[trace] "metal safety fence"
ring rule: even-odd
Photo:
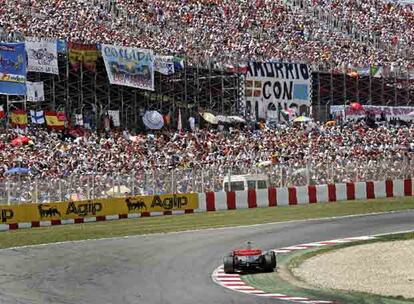
[[[108,175],[98,173],[80,176],[74,175],[63,178],[39,178],[21,175],[8,177],[0,181],[0,204],[38,203],[92,199],[132,195],[144,195],[174,193],[185,193],[194,192],[199,193],[211,191],[238,190],[229,188],[233,181],[246,179],[246,178],[266,180],[266,186],[275,187],[287,187],[349,182],[403,179],[414,177],[414,161],[406,157],[378,160],[368,160],[364,163],[345,160],[341,162],[268,164],[262,167],[239,164],[231,166],[223,165],[202,165],[191,168],[185,168],[167,169],[163,168],[145,171],[132,172],[127,175],[120,175],[116,174]],[[251,186],[246,183],[247,187],[255,187]]]

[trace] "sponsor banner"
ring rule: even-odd
[[[154,91],[154,55],[152,50],[140,49],[136,48],[107,45],[103,44],[101,50],[109,80],[111,84],[127,86]]]
[[[82,63],[84,68],[95,73],[96,69],[96,64],[99,54],[96,44],[83,44],[71,42],[68,44],[69,52],[69,60],[73,69],[77,71]]]
[[[247,67],[247,72],[245,80],[245,89],[246,107],[250,113],[254,113],[261,118],[266,118],[269,109],[285,109],[295,107],[299,108],[303,106],[309,107],[311,104],[311,79],[312,75],[309,65],[305,64],[295,63],[261,62],[250,62]]]
[[[26,49],[28,60],[28,71],[48,73],[51,74],[59,74],[58,64],[57,49],[57,41],[41,38],[28,37],[26,40]]]
[[[0,43],[0,94],[13,95],[26,95],[26,84],[25,86],[27,70],[26,69],[26,64],[25,43]]]
[[[27,96],[26,94],[27,101],[35,102],[44,101],[44,85],[43,81],[41,82],[31,82],[27,81],[26,84]]]
[[[197,193],[186,194],[139,196],[123,198],[111,198],[72,202],[33,204],[10,206],[4,205],[0,206],[0,224],[10,224],[27,222],[31,222],[72,219],[101,216],[150,212],[160,212],[184,210],[193,210],[198,209],[198,194]]]
[[[171,75],[175,73],[174,62],[174,57],[172,56],[164,56],[157,55],[155,58],[154,66],[154,70],[164,75]]]
[[[380,118],[383,113],[386,116],[387,120],[393,119],[410,120],[414,120],[414,107],[400,107],[380,106],[364,105],[362,110],[357,111],[353,109],[349,106],[346,107],[346,119],[355,119],[364,118],[368,115],[375,115],[376,118]],[[336,116],[343,116],[344,112],[344,105],[330,106],[330,113]]]

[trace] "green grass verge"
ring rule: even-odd
[[[189,215],[157,217],[81,224],[9,231],[0,233],[0,248],[12,247],[25,245],[66,241],[134,235],[212,228],[225,227],[297,220],[323,218],[329,217],[372,213],[414,209],[414,197],[406,197],[402,198],[384,199],[365,201],[353,201],[336,203],[268,208],[263,208],[193,214]]]
[[[288,280],[284,279],[277,273],[268,274],[263,274],[247,275],[242,278],[245,282],[254,287],[261,290],[272,293],[279,293],[314,299],[335,301],[339,303],[372,304],[376,304],[380,303],[387,304],[397,304],[414,303],[414,299],[405,299],[402,297],[387,297],[360,292],[351,292],[339,290],[319,289],[310,289],[303,287],[299,278]],[[288,271],[293,279],[292,269],[297,267],[308,259],[318,255],[352,246],[356,246],[370,243],[396,241],[414,239],[414,233],[405,233],[401,234],[394,234],[382,236],[372,240],[340,244],[333,246],[325,247],[321,249],[314,249],[298,251],[288,255],[279,256],[278,261],[279,265]]]

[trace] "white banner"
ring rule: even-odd
[[[102,44],[101,49],[102,54],[110,83],[113,84],[133,87],[148,90],[154,91],[154,55],[152,50],[134,48],[132,47],[125,47]]]
[[[245,93],[246,103],[245,105],[247,112],[253,113],[260,118],[267,118],[267,111],[284,110],[291,108],[296,108],[299,114],[303,113],[311,104],[311,80],[312,76],[310,68],[307,64],[294,63],[264,62],[250,62],[247,68],[247,72],[245,80]]]
[[[59,74],[58,66],[57,47],[57,41],[55,40],[39,39],[37,38],[27,37],[25,43],[28,60],[28,71],[40,72],[54,74]]]
[[[389,106],[383,106],[363,105],[363,110],[353,110],[350,106],[346,106],[346,120],[352,120],[364,118],[368,115],[374,116],[379,119],[384,114],[387,120],[393,119],[410,120],[410,121],[414,120],[414,107],[404,106],[395,106],[397,107]],[[343,117],[345,105],[335,105],[330,107],[330,113],[338,117]]]
[[[84,124],[83,119],[83,115],[81,114],[75,114],[75,125],[78,126],[83,126]]]
[[[154,68],[155,70],[164,75],[171,75],[175,73],[174,63],[173,58],[175,57],[171,56],[164,56],[156,55],[155,57]]]
[[[115,127],[119,127],[120,125],[120,120],[119,111],[117,110],[108,110],[108,114],[112,119],[114,126]]]
[[[45,100],[44,95],[44,83],[42,82],[31,82],[27,81],[26,84],[26,93],[27,101],[36,102],[43,101]]]

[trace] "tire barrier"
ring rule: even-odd
[[[198,197],[196,193],[190,194],[178,194],[164,195],[142,196],[119,198],[101,199],[73,202],[48,203],[40,204],[25,204],[12,206],[6,205],[0,206],[0,230],[8,230],[22,228],[42,227],[47,226],[79,223],[110,220],[132,218],[153,216],[192,213],[198,208]]]
[[[199,203],[201,211],[212,211],[242,209],[261,207],[269,207],[293,205],[301,205],[349,200],[372,199],[378,198],[395,197],[412,196],[413,192],[413,183],[411,179],[405,180],[392,180],[373,182],[340,183],[336,184],[310,186],[281,188],[273,188],[256,190],[252,189],[246,191],[226,192],[209,192],[199,194]]]

